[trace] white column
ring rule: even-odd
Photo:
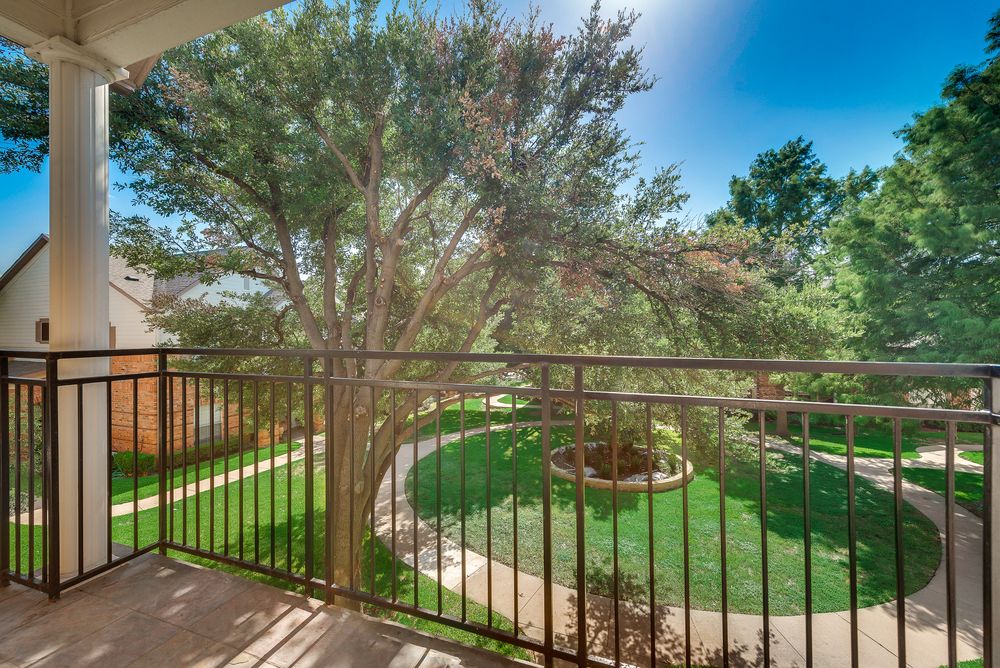
[[[50,85],[50,349],[54,351],[77,350],[107,350],[109,343],[109,237],[108,233],[109,179],[109,84],[128,75],[124,70],[107,65],[64,38],[54,38],[27,51],[28,55],[49,65]],[[108,448],[106,386],[92,385],[83,388],[83,414],[78,416],[78,388],[66,387],[59,389],[59,469],[60,567],[64,576],[75,575],[79,570],[78,551],[82,535],[84,570],[105,563],[107,539],[106,515],[108,502],[107,471]],[[108,358],[60,361],[60,378],[102,375],[109,373]],[[78,452],[82,435],[82,497],[78,485],[81,461]],[[82,499],[83,534],[77,521]]]

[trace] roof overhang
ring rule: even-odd
[[[78,45],[95,58],[128,70],[130,76],[115,87],[124,91],[134,90],[142,81],[163,51],[285,4],[289,0],[0,0],[0,34],[27,48],[39,46],[55,37],[62,37]]]

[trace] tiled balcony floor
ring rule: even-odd
[[[58,602],[50,603],[44,594],[16,585],[0,589],[0,668],[31,666],[128,666],[157,667],[218,666],[416,668],[464,666],[508,668],[525,664],[430,636],[228,574],[149,554],[64,594]]]

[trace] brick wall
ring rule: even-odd
[[[756,375],[755,384],[755,398],[766,400],[782,400],[786,398],[786,393],[784,385],[779,383],[774,382],[770,379],[769,374],[764,373],[760,373]]]

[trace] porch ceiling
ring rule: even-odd
[[[289,0],[0,0],[0,34],[26,47],[31,47],[57,36],[64,37],[80,45],[93,55],[119,67],[139,66],[145,60],[182,43],[285,4]]]

